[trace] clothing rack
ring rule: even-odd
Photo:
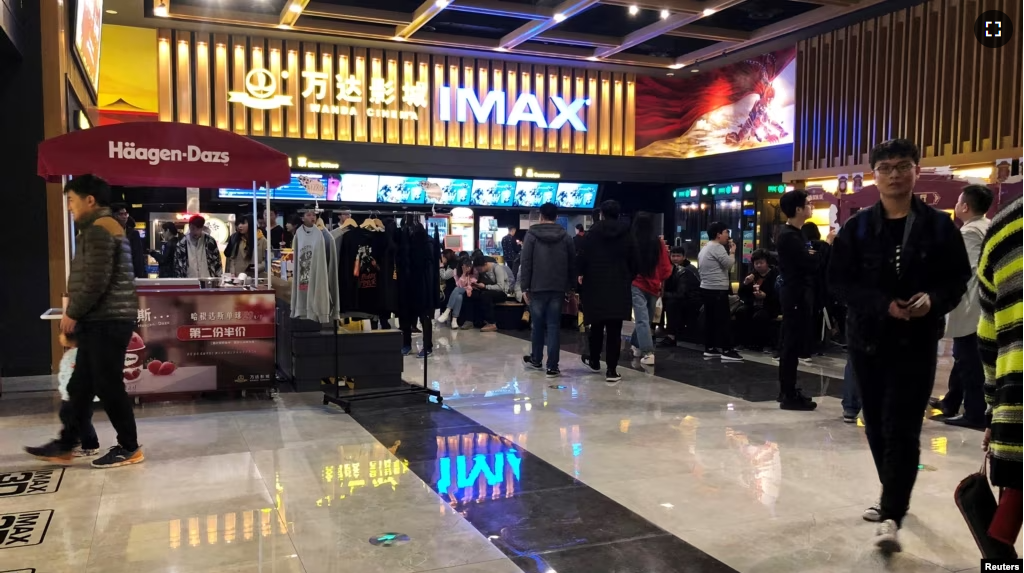
[[[325,389],[323,399],[323,406],[332,403],[341,407],[345,413],[350,413],[352,402],[419,394],[424,394],[435,397],[439,405],[444,400],[439,391],[428,387],[428,366],[429,356],[423,357],[423,383],[420,387],[406,382],[405,387],[395,389],[344,397],[339,394],[342,382],[338,372],[339,357],[338,352],[338,331],[340,327],[340,320],[332,321],[334,350],[334,392],[332,397]],[[387,215],[387,212],[375,211],[347,211],[352,214],[368,214]],[[407,211],[395,212],[391,215],[402,214],[414,214]],[[432,328],[433,325],[424,324],[422,328]]]

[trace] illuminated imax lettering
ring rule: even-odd
[[[543,129],[560,129],[567,123],[576,131],[587,131],[586,125],[578,115],[583,106],[591,104],[588,98],[573,99],[569,104],[561,96],[549,96],[558,114],[549,122],[537,97],[531,93],[521,93],[506,116],[506,92],[495,90],[488,91],[482,103],[475,92],[472,88],[455,88],[455,122],[467,122],[469,109],[478,123],[487,123],[493,114],[496,123],[500,125],[516,126],[521,122],[531,122]],[[451,87],[441,86],[439,96],[439,116],[441,121],[452,121]]]

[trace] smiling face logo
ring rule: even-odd
[[[247,107],[266,110],[292,105],[292,96],[286,95],[277,95],[278,82],[276,77],[268,69],[258,68],[250,71],[246,74],[244,83],[246,92],[229,92],[229,102],[240,103]],[[282,72],[282,76],[286,77],[286,72]]]

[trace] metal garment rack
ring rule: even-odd
[[[436,397],[438,405],[444,401],[439,391],[428,387],[428,366],[429,356],[423,357],[423,383],[421,387],[403,381],[406,387],[351,396],[341,396],[341,386],[342,382],[338,370],[339,357],[338,352],[338,333],[340,326],[340,319],[338,322],[332,321],[334,350],[334,392],[332,397],[325,389],[323,397],[323,405],[332,403],[341,407],[345,413],[350,413],[352,402],[419,394],[425,394]],[[338,212],[347,212],[351,214],[386,215],[417,215],[424,212],[402,211],[385,212],[377,211],[354,211],[342,209]],[[423,324],[423,328],[432,328],[432,325]]]

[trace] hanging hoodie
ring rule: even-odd
[[[293,248],[295,255],[295,275],[292,284],[292,318],[300,318],[317,321],[322,324],[338,319],[338,306],[337,257],[334,251],[334,242],[329,232],[313,227],[302,226],[298,227],[293,240]]]

